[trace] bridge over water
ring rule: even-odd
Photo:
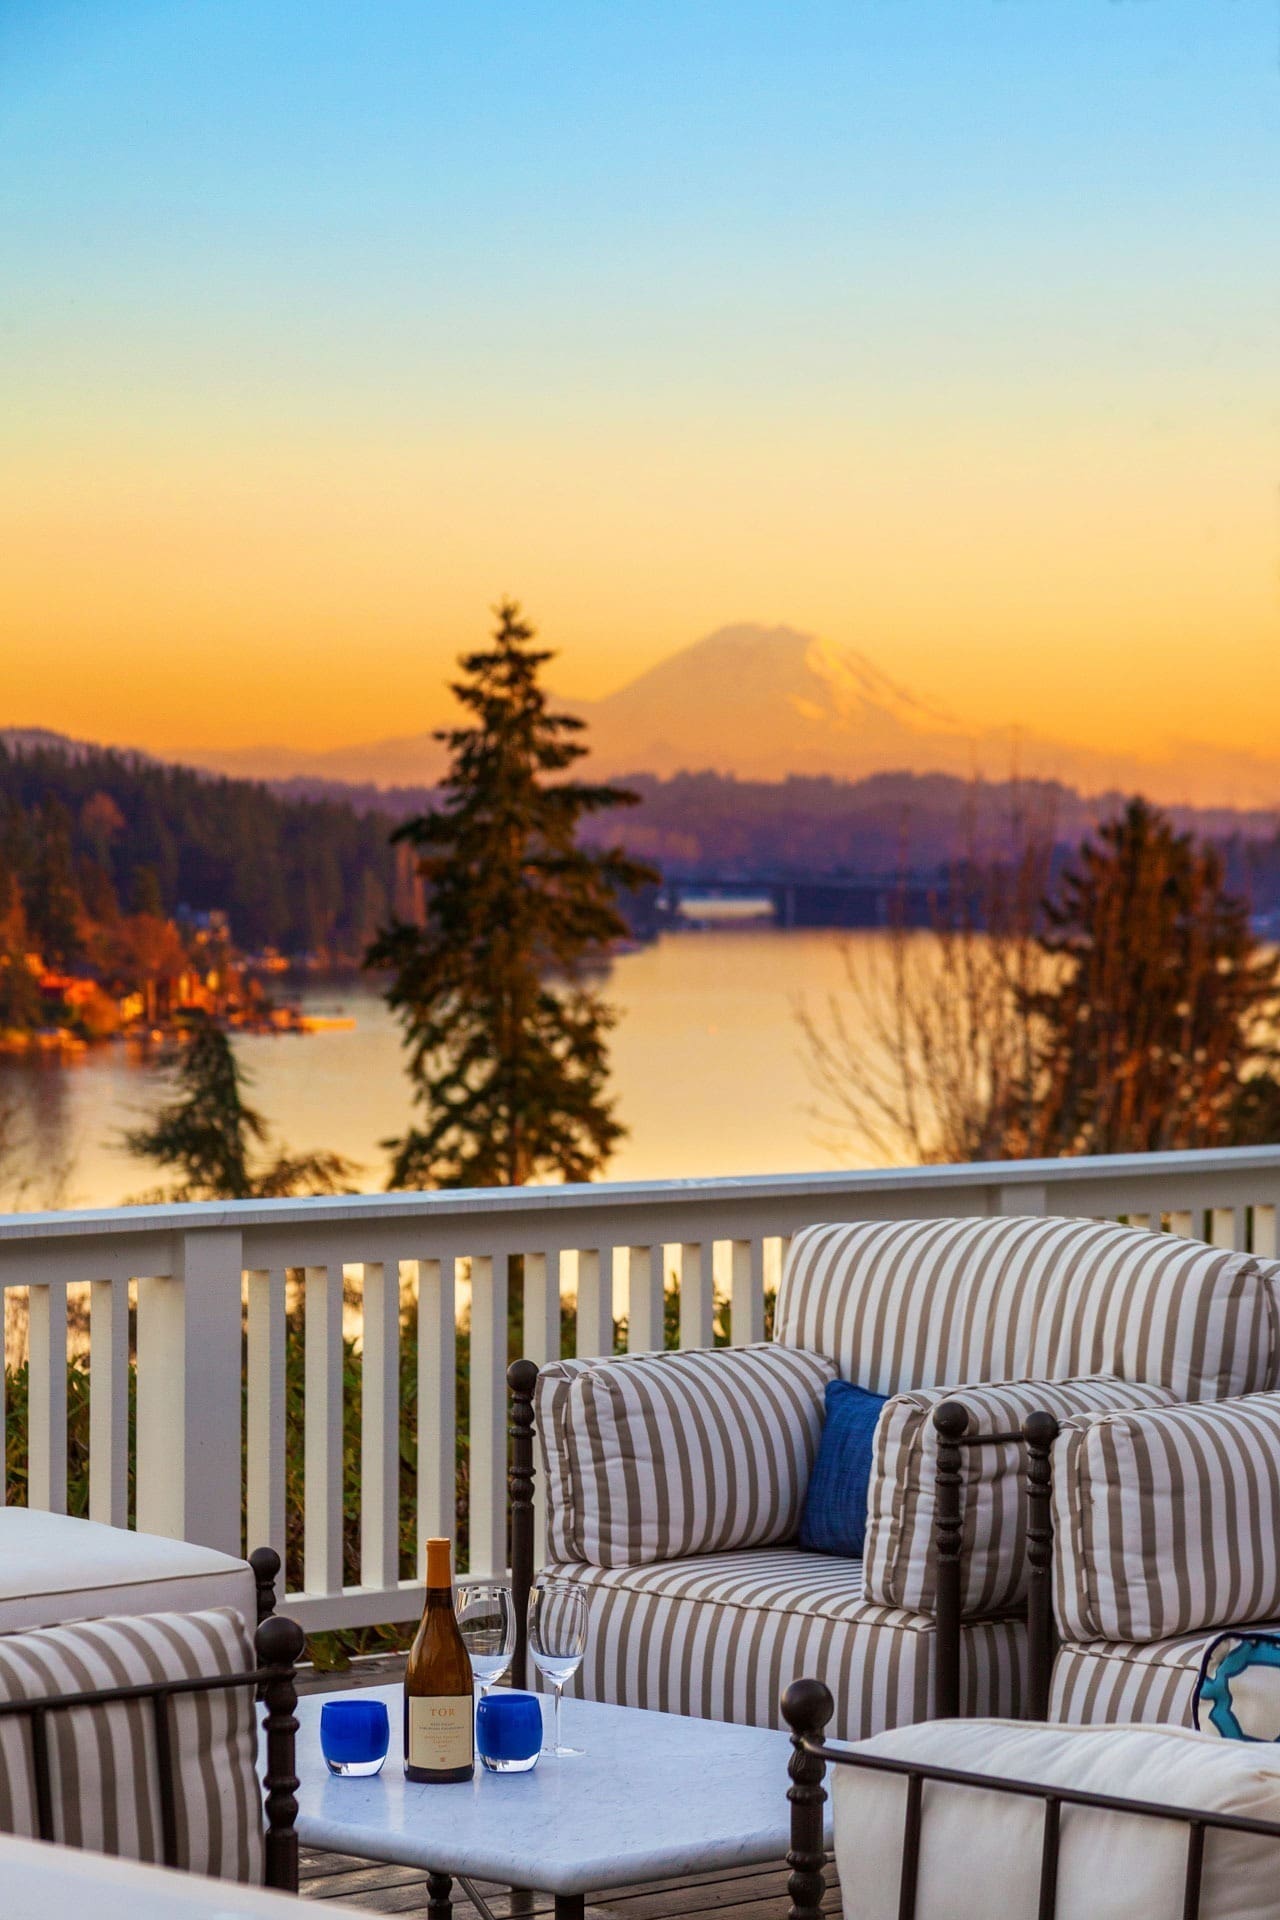
[[[698,902],[728,906],[735,902],[761,902],[776,925],[789,928],[810,927],[875,928],[903,920],[910,926],[930,925],[937,896],[937,884],[915,880],[901,881],[892,877],[788,874],[741,875],[709,870],[665,871],[659,904],[668,912],[696,920]]]

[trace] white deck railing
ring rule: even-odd
[[[1124,1219],[1274,1256],[1280,1195],[1279,1148],[851,1173],[153,1207],[0,1217],[0,1287],[28,1294],[28,1499],[34,1507],[66,1509],[68,1298],[88,1303],[90,1516],[119,1526],[129,1523],[130,1367],[136,1357],[136,1526],[238,1553],[247,1541],[284,1549],[286,1530],[286,1304],[299,1300],[304,1320],[304,1579],[289,1608],[311,1629],[408,1619],[418,1610],[418,1579],[402,1580],[399,1533],[401,1314],[417,1315],[417,1537],[455,1530],[455,1367],[459,1309],[470,1305],[469,1444],[466,1465],[471,1572],[504,1565],[509,1260],[523,1256],[524,1351],[539,1363],[560,1353],[562,1299],[574,1318],[576,1351],[587,1356],[612,1350],[615,1310],[626,1315],[628,1346],[639,1351],[662,1345],[664,1286],[678,1284],[681,1345],[710,1346],[717,1301],[726,1302],[733,1343],[758,1341],[789,1234],[817,1220],[1033,1213]],[[359,1483],[360,1583],[343,1587],[343,1328],[359,1341],[361,1392]]]

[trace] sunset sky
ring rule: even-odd
[[[439,717],[444,674],[502,593],[516,593],[561,655],[557,685],[593,697],[727,621],[782,622],[860,647],[904,684],[985,725],[1021,724],[1112,750],[1194,738],[1280,758],[1280,62],[1275,0],[470,0],[19,0],[0,9],[0,720],[166,749],[279,741],[318,747],[411,732]]]

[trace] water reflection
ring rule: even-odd
[[[70,1077],[79,1058],[65,1062],[58,1056],[44,1055],[5,1061],[0,1077],[0,1205],[5,1211],[58,1209],[70,1205],[75,1169],[80,1156],[83,1118],[77,1111]]]
[[[842,1163],[813,1112],[816,1102],[795,1017],[797,1002],[846,990],[841,951],[848,934],[760,929],[677,933],[614,962],[606,990],[622,1013],[612,1040],[613,1088],[628,1135],[608,1171],[612,1180],[803,1171]],[[113,1045],[64,1060],[49,1057],[0,1061],[0,1108],[7,1117],[0,1160],[0,1206],[11,1208],[111,1205],[156,1186],[156,1170],[125,1153],[120,1137],[165,1096],[153,1054]],[[360,1164],[360,1185],[373,1192],[384,1185],[389,1158],[380,1143],[405,1129],[410,1109],[397,1028],[371,981],[313,982],[300,996],[308,1013],[354,1017],[355,1025],[302,1036],[239,1035],[235,1045],[250,1082],[249,1096],[280,1139],[296,1150],[329,1147]],[[884,937],[870,932],[852,938],[878,944]]]

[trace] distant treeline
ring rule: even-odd
[[[885,773],[854,781],[797,775],[780,782],[754,782],[706,771],[664,778],[629,773],[626,782],[642,800],[620,825],[627,846],[675,875],[714,871],[729,875],[928,875],[967,861],[999,862],[1027,843],[1070,849],[1123,808],[1125,796],[1115,793],[1085,797],[1064,785],[1045,781],[971,782],[946,774]],[[1178,828],[1222,849],[1230,884],[1261,911],[1280,907],[1280,815],[1215,808],[1174,807],[1167,810]]]
[[[388,844],[388,820],[333,798],[285,799],[256,783],[217,777],[109,750],[14,749],[0,744],[0,854],[19,874],[24,861],[39,861],[53,819],[69,839],[75,879],[97,919],[115,902],[121,911],[226,912],[233,940],[243,949],[358,956],[387,914],[395,891],[396,856]]]
[[[224,910],[240,948],[358,956],[394,903],[407,912],[413,901],[407,854],[390,849],[387,836],[396,820],[433,804],[430,788],[383,790],[310,779],[270,785],[196,772],[104,748],[7,747],[0,741],[0,809],[12,816],[15,808],[34,820],[47,801],[64,807],[80,872],[107,878],[125,912],[157,899],[164,912]],[[587,829],[587,838],[616,837],[675,876],[702,871],[744,875],[929,875],[967,860],[997,861],[1028,839],[1070,849],[1121,808],[1122,795],[1085,796],[1052,782],[967,782],[952,775],[888,773],[857,780],[799,776],[763,783],[704,771],[663,778],[641,773],[626,776],[642,802],[622,820]],[[1171,808],[1175,824],[1223,850],[1229,884],[1261,912],[1280,911],[1280,826],[1275,815],[1226,809]],[[637,898],[626,905],[638,929],[649,930],[651,902]]]

